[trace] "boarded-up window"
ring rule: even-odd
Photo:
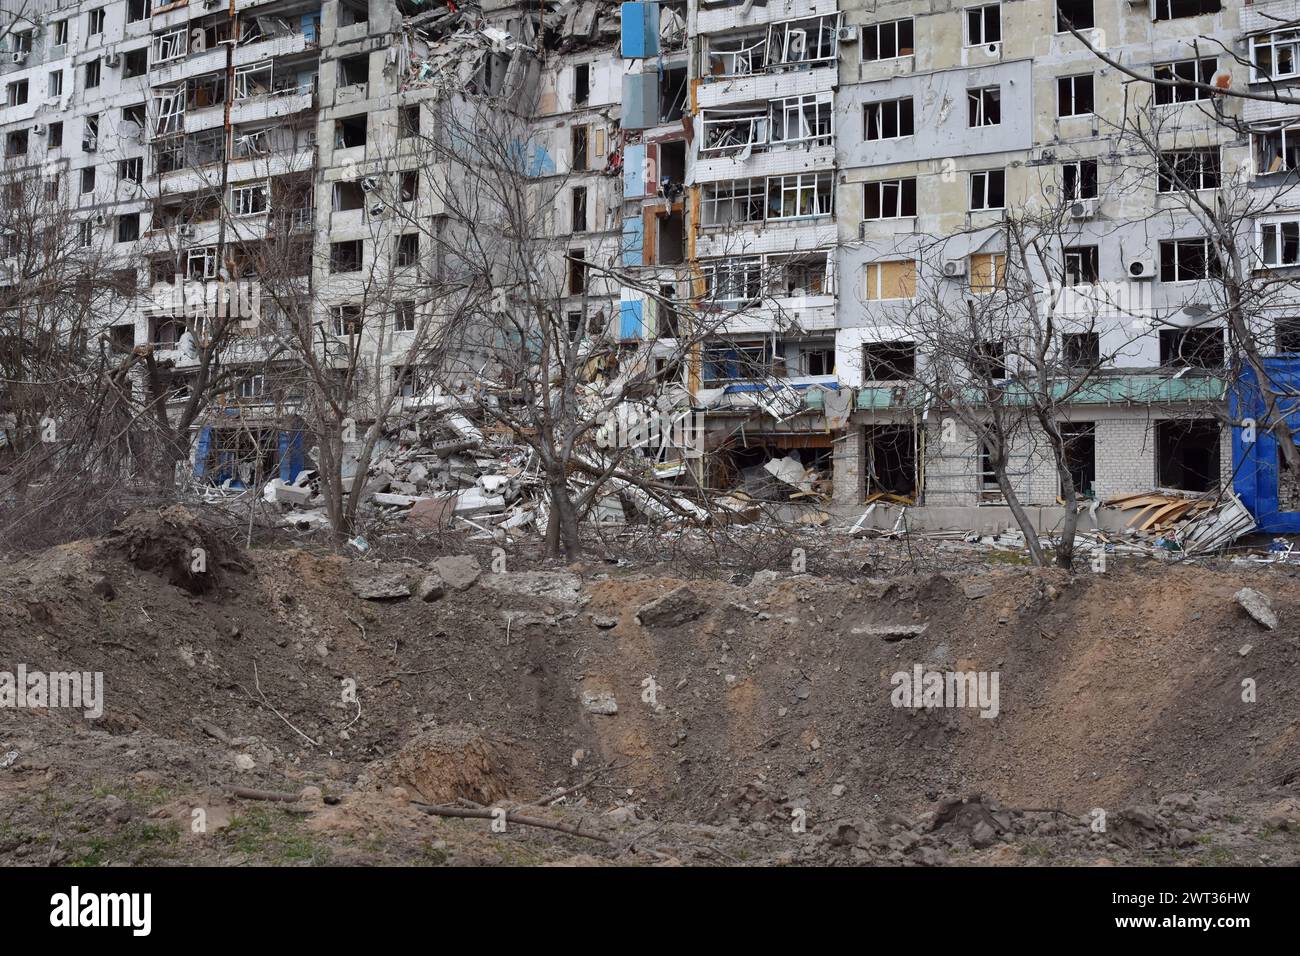
[[[1005,289],[1005,277],[1006,255],[993,253],[972,255],[970,262],[970,287],[973,294],[987,294]]]
[[[914,299],[916,286],[916,273],[915,262],[911,260],[871,263],[866,266],[866,299],[871,300]]]

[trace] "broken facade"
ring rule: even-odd
[[[339,341],[353,340],[412,405],[427,391],[418,370],[404,364],[411,317],[432,310],[425,279],[436,273],[402,223],[442,216],[426,178],[446,175],[419,155],[413,135],[432,121],[428,103],[442,96],[492,96],[531,120],[535,178],[559,190],[546,227],[568,284],[565,321],[601,330],[660,371],[679,407],[703,410],[708,455],[693,465],[710,487],[833,499],[848,510],[869,499],[962,510],[1001,502],[976,436],[904,386],[924,360],[900,317],[919,288],[935,282],[955,299],[995,292],[1006,254],[998,223],[1046,186],[1071,203],[1070,307],[1096,317],[1095,287],[1121,288],[1126,301],[1111,330],[1083,333],[1077,347],[1111,355],[1100,381],[1067,411],[1073,474],[1086,493],[1102,498],[1157,486],[1197,493],[1234,482],[1233,430],[1223,425],[1223,383],[1203,354],[1223,355],[1223,331],[1206,326],[1192,228],[1151,172],[1147,183],[1122,189],[1113,124],[1125,96],[1125,81],[1061,26],[1065,16],[1121,63],[1251,86],[1294,75],[1288,4],[1165,6],[1026,0],[942,9],[922,0],[615,3],[573,0],[532,10],[493,0],[469,12],[417,0],[241,0],[237,4],[124,2],[59,4],[18,25],[5,50],[0,130],[10,170],[41,172],[84,224],[87,239],[135,255],[148,292],[130,322],[109,331],[118,347],[152,346],[181,384],[194,354],[177,281],[208,287],[254,282],[241,251],[276,242]],[[1243,137],[1199,113],[1200,94],[1172,94],[1177,149],[1193,153],[1204,189],[1237,175],[1274,186],[1294,169],[1289,106],[1229,100],[1223,108],[1252,127]],[[303,383],[275,372],[251,335],[229,360],[260,367],[196,430],[196,448],[256,448],[235,457],[273,473]],[[1027,504],[1052,508],[1061,488],[1041,442],[1026,440],[1013,461],[1013,482]],[[1258,217],[1263,265],[1281,270],[1297,264],[1295,218],[1281,206]],[[382,316],[363,314],[358,277],[378,270],[410,294],[391,297]],[[1189,51],[1188,30],[1217,39],[1251,65]],[[686,361],[673,360],[683,328],[705,336]],[[616,266],[637,281],[621,284],[586,263]],[[1162,317],[1139,336],[1127,325],[1136,314]]]

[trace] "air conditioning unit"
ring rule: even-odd
[[[27,52],[16,51],[11,54],[11,62],[15,64],[21,64],[25,62],[27,58]]]
[[[94,221],[97,226],[102,227],[107,226],[108,222],[107,217],[101,212],[97,212],[94,217]]]
[[[105,65],[110,68],[116,68],[120,63],[120,55],[116,53],[108,55],[105,59]]]
[[[82,144],[82,148],[84,152],[97,152],[97,141],[95,137],[88,137],[83,139]]]
[[[1094,218],[1097,214],[1099,201],[1095,198],[1076,200],[1070,203],[1067,211],[1070,219],[1075,220],[1089,220]]]
[[[965,276],[967,272],[967,260],[964,258],[945,260],[942,266],[943,276],[950,278],[957,278]]]
[[[837,33],[838,39],[840,43],[853,43],[858,41],[859,37],[859,27],[856,25],[845,25],[839,27]]]
[[[37,135],[44,135],[47,131],[45,124],[35,124],[32,128],[32,132]]]
[[[368,208],[368,213],[371,218],[377,218],[383,216],[386,210],[385,204],[381,202],[372,203]]]
[[[177,227],[177,234],[179,238],[186,239],[190,239],[194,237],[195,231],[194,226],[189,224],[183,224]]]
[[[371,192],[377,190],[379,187],[379,182],[377,178],[372,176],[366,176],[361,181],[361,187],[364,192]]]
[[[1154,258],[1149,252],[1127,259],[1126,270],[1130,279],[1154,279],[1156,267]]]

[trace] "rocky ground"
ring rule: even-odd
[[[465,544],[381,549],[388,561],[278,540],[245,550],[232,535],[178,508],[135,515],[105,539],[76,542],[0,563],[0,669],[103,672],[104,714],[94,721],[66,708],[0,709],[0,862],[12,864],[598,864],[781,865],[1295,864],[1300,861],[1300,586],[1291,567],[1114,562],[1104,575],[1028,569],[1005,555],[922,562],[900,558],[900,542],[855,542],[807,559],[809,572],[708,567],[707,555],[661,563],[597,557],[568,567],[539,561],[522,548],[468,553]],[[997,673],[996,717],[972,707],[896,707],[896,674],[923,670]],[[1245,586],[1257,591],[1279,622],[1270,630],[1233,598]]]

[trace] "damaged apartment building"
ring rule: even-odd
[[[1300,161],[1300,114],[1290,105],[1226,97],[1206,114],[1212,84],[1259,92],[1300,80],[1300,3],[1284,0],[1237,5],[1215,0],[707,0],[448,3],[444,0],[81,0],[49,0],[9,28],[0,67],[0,130],[8,173],[44,176],[89,243],[113,248],[139,263],[140,304],[108,330],[116,349],[153,348],[180,403],[202,331],[159,285],[253,283],[268,256],[300,282],[332,344],[360,350],[406,402],[419,403],[428,385],[406,357],[419,318],[435,311],[428,239],[444,218],[431,177],[447,175],[418,146],[445,98],[484,98],[529,120],[529,172],[545,196],[544,235],[563,287],[564,322],[617,343],[631,368],[651,369],[667,403],[704,421],[705,454],[693,467],[707,488],[831,504],[847,513],[875,500],[886,523],[905,505],[949,526],[1007,525],[1007,514],[979,437],[910,385],[928,362],[911,310],[930,295],[953,307],[1004,291],[1008,214],[1045,195],[1068,210],[1060,276],[1040,276],[1044,288],[1065,287],[1060,313],[1068,349],[1105,360],[1094,382],[1061,411],[1077,485],[1095,499],[1159,488],[1191,493],[1230,488],[1267,509],[1287,497],[1271,435],[1247,447],[1232,428],[1224,382],[1232,345],[1221,318],[1210,322],[1207,238],[1150,159],[1137,156],[1116,131],[1124,110],[1149,97],[1166,124],[1160,145],[1206,198],[1233,182],[1272,198],[1253,223],[1262,270],[1300,267],[1300,216],[1285,189]],[[195,428],[195,473],[208,481],[294,475],[303,458],[293,413],[305,387],[249,334],[224,359],[251,369]],[[1009,468],[1017,493],[1050,526],[1061,487],[1044,445],[1028,433]],[[1262,333],[1271,363],[1300,348],[1300,324],[1279,298]],[[1089,50],[1069,26],[1120,65],[1165,81],[1153,89]],[[1096,322],[1099,288],[1123,297],[1123,310]],[[377,308],[365,291],[379,274],[393,291]],[[1013,376],[1015,343],[988,342]],[[283,320],[263,297],[264,330]]]

